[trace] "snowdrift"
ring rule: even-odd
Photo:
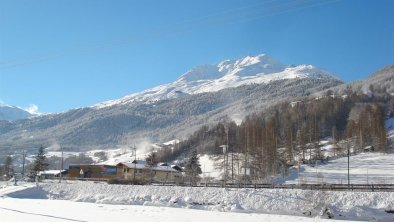
[[[42,198],[106,204],[117,204],[172,207],[231,212],[279,214],[314,217],[354,220],[366,220],[393,221],[394,215],[384,212],[394,208],[394,193],[382,192],[343,192],[296,190],[266,189],[257,190],[253,189],[239,189],[192,187],[135,186],[127,185],[111,185],[103,183],[85,182],[71,182],[64,183],[50,182],[43,183],[38,187],[31,187],[10,193],[6,196],[18,198]]]

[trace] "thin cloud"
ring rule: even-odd
[[[30,113],[30,114],[37,115],[42,114],[38,111],[39,109],[39,107],[35,104],[31,104],[26,108],[25,108],[18,106],[14,106],[4,102],[0,97],[0,106],[6,106],[13,107],[21,109]]]
[[[26,111],[32,114],[40,114],[38,111],[38,106],[34,104],[30,104],[29,107],[24,109]]]

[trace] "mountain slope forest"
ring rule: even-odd
[[[318,97],[312,96],[291,102],[282,102],[265,110],[249,115],[238,125],[229,118],[225,119],[213,126],[205,125],[195,132],[187,139],[180,142],[172,149],[162,149],[157,152],[161,161],[170,161],[184,157],[192,150],[197,150],[199,154],[210,154],[223,155],[222,145],[228,145],[226,165],[227,171],[233,171],[236,167],[238,172],[237,178],[259,179],[285,172],[288,168],[301,162],[310,163],[328,158],[321,152],[322,140],[329,139],[332,144],[331,157],[346,155],[348,148],[351,154],[365,151],[365,149],[381,152],[390,152],[390,146],[384,121],[394,115],[394,98],[392,94],[387,92],[386,88],[381,86],[381,82],[375,82],[368,87],[367,94],[363,87],[367,82],[363,85],[359,83],[355,85],[350,84],[340,90],[327,90]],[[392,69],[387,79],[392,82]],[[246,173],[246,168],[251,173]]]

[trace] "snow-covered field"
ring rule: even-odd
[[[298,222],[327,221],[315,218],[311,218],[281,215],[276,215],[258,214],[254,213],[250,214],[205,211],[188,209],[184,209],[164,207],[141,206],[129,205],[115,205],[76,202],[60,200],[24,199],[4,198],[0,200],[0,217],[2,222],[18,221],[41,222],[48,222],[71,221],[83,222],[87,221],[96,222],[110,222],[126,221],[163,222],[194,222],[209,221],[222,222],[239,221],[246,222],[269,221],[291,221]]]
[[[0,221],[122,221],[127,218],[142,219],[147,222],[156,221],[224,221],[315,221],[324,219],[331,215],[337,220],[394,221],[394,214],[385,213],[386,210],[394,210],[394,193],[386,192],[351,192],[344,191],[338,192],[324,191],[265,189],[258,190],[252,189],[211,188],[114,185],[103,183],[72,181],[46,181],[37,186],[33,183],[24,183],[14,187],[12,182],[0,183]],[[350,157],[350,174],[352,183],[394,183],[394,154],[365,153]],[[293,169],[288,177],[279,179],[286,183],[295,184],[301,181],[305,183],[347,183],[347,157],[332,160],[327,163],[314,166],[302,165],[299,174],[297,168]],[[214,168],[214,161],[207,156],[203,156],[201,160],[206,172],[214,173],[209,176],[218,176],[218,172]]]
[[[70,181],[61,183],[47,181],[36,187],[33,183],[15,187],[11,185],[0,188],[0,209],[1,221],[59,221],[63,218],[74,221],[117,221],[134,216],[138,218],[151,218],[144,221],[156,221],[158,217],[164,219],[160,221],[200,221],[205,219],[209,221],[258,221],[315,221],[319,219],[327,218],[330,213],[336,220],[343,220],[394,221],[394,214],[389,214],[384,211],[394,209],[394,193],[386,192],[334,192],[324,191],[264,189],[260,190],[250,189],[235,189],[192,187],[133,186],[129,185],[110,185],[102,183]]]
[[[351,157],[350,158],[350,183],[359,184],[394,184],[394,153],[387,154],[385,153],[362,153]],[[318,163],[314,165],[301,165],[299,171],[297,167],[293,168],[289,176],[284,179],[286,184],[311,183],[347,184],[347,157],[340,158],[331,160],[326,163]]]

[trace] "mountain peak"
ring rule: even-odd
[[[0,120],[14,121],[16,120],[29,118],[33,115],[27,111],[15,106],[5,105],[0,105]]]
[[[213,65],[202,65],[193,68],[182,75],[179,79],[179,80],[192,81],[204,80],[215,79],[222,77],[221,73],[217,68],[217,66]]]
[[[231,65],[227,65],[225,70],[227,70],[227,75],[236,75],[241,77],[244,76],[254,76],[258,74],[268,74],[280,72],[284,70],[286,67],[271,57],[265,54],[260,54],[256,56],[247,56],[243,58],[236,60]]]
[[[269,56],[265,54],[260,54],[255,56],[247,56],[243,58],[230,60],[229,59],[222,61],[217,64],[213,65],[204,65],[193,68],[181,76],[177,81],[190,81],[207,80],[211,80],[221,78],[225,76],[234,75],[242,77],[243,76],[253,76],[257,74],[268,74],[283,71],[286,67]]]
[[[236,61],[236,64],[240,66],[249,66],[257,64],[264,65],[274,65],[279,64],[278,62],[271,57],[265,54],[258,54],[260,55],[252,56],[247,56]]]
[[[240,85],[269,83],[270,81],[299,78],[332,78],[337,79],[335,76],[324,70],[310,65],[288,66],[282,64],[269,56],[265,54],[260,54],[255,56],[248,56],[238,59],[228,59],[213,65],[203,65],[195,67],[180,76],[176,81],[149,89],[142,92],[133,94],[120,99],[101,103],[95,106],[99,108],[119,104],[123,104],[133,102],[150,102],[159,100],[176,98],[193,94],[218,91],[222,89],[241,86]]]

